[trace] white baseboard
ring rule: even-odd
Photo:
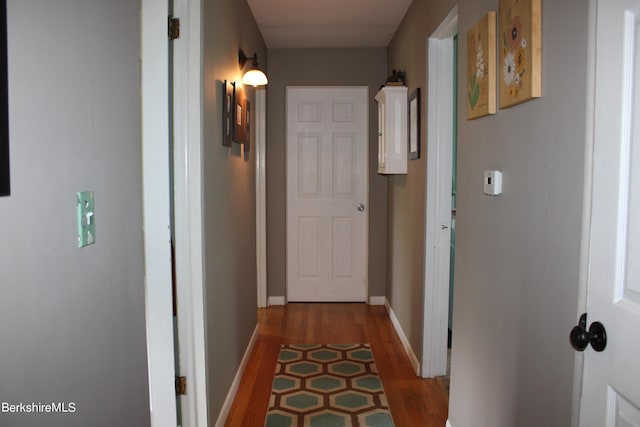
[[[369,299],[369,305],[376,306],[384,306],[386,303],[386,297],[384,296],[370,296]]]
[[[385,306],[388,313],[391,321],[400,339],[414,369],[416,375],[420,376],[420,363],[413,350],[393,310],[388,301],[386,301]]]
[[[284,296],[269,296],[268,299],[268,306],[282,306],[286,305],[286,300]]]
[[[242,376],[246,367],[250,355],[252,351],[258,336],[258,325],[256,325],[239,366],[231,386],[214,427],[223,427],[225,423],[238,390]]]
[[[449,420],[446,421],[446,426],[444,427],[452,427],[452,425]]]

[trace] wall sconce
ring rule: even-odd
[[[254,53],[252,57],[247,57],[243,50],[241,48],[239,51],[239,65],[242,70],[249,58],[252,62],[251,68],[244,74],[241,81],[243,85],[251,85],[255,87],[265,85],[269,82],[264,72],[258,68],[257,53]]]

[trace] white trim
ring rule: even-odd
[[[268,306],[267,289],[267,267],[266,256],[267,252],[266,239],[266,90],[262,89],[256,90],[255,110],[256,135],[255,139],[256,159],[256,221],[257,239],[256,243],[257,275],[257,307],[263,308]]]
[[[587,65],[586,109],[585,107],[586,118],[583,190],[582,223],[580,253],[578,298],[576,320],[583,313],[587,312],[587,301],[589,266],[591,238],[593,179],[595,102],[596,70],[596,40],[597,18],[597,0],[588,0]],[[574,352],[574,363],[572,391],[572,405],[570,427],[578,427],[580,423],[580,404],[582,392],[584,356],[583,352]]]
[[[384,296],[370,296],[369,299],[369,305],[375,306],[379,306],[387,304],[386,303],[386,297]]]
[[[452,427],[452,425],[450,421],[448,420],[450,419],[447,419],[445,427]]]
[[[172,287],[170,234],[169,135],[168,53],[166,35],[168,4],[166,0],[143,0],[141,7],[141,97],[143,193],[143,218],[145,274],[145,295],[150,413],[151,427],[176,426],[176,417],[174,351],[174,331],[172,311]]]
[[[176,270],[178,310],[178,328],[181,374],[187,377],[187,395],[182,397],[182,425],[187,427],[208,425],[206,377],[206,364],[203,261],[202,146],[202,125],[201,108],[202,84],[201,57],[201,0],[174,0],[174,15],[181,19],[181,35],[174,43],[174,178]],[[165,33],[166,29],[166,17],[164,17]]]
[[[234,401],[243,375],[250,356],[256,343],[259,332],[259,325],[256,325],[235,376],[231,386],[214,427],[222,427],[224,426],[232,405]]]
[[[450,239],[443,236],[441,227],[450,223],[451,165],[453,131],[453,95],[452,90],[454,82],[453,36],[457,33],[457,5],[428,39],[427,48],[428,86],[428,126],[426,194],[426,228],[424,301],[422,363],[421,376],[426,378],[445,374],[447,367],[447,331],[449,304],[449,257],[450,245],[445,243]]]
[[[268,298],[268,306],[282,306],[286,305],[286,298],[283,296],[271,296],[269,297]]]
[[[408,339],[405,334],[400,323],[395,314],[389,302],[390,301],[385,301],[385,306],[391,321],[402,343],[406,353],[409,358],[412,365],[415,371],[418,376],[420,375],[420,363],[413,350],[410,344]]]

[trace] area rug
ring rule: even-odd
[[[369,344],[341,344],[319,345],[282,345],[276,367],[265,427],[393,427],[394,425],[381,380],[378,375],[372,352]]]

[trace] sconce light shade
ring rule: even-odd
[[[269,82],[264,72],[256,68],[252,68],[245,73],[242,78],[242,84],[245,85],[260,86],[265,85]]]
[[[247,85],[258,86],[266,85],[268,82],[267,76],[265,74],[258,66],[257,53],[254,53],[253,57],[249,58],[245,54],[241,48],[239,54],[239,65],[242,70],[248,58],[252,60],[252,65],[250,69],[244,74],[241,81],[243,85]]]

